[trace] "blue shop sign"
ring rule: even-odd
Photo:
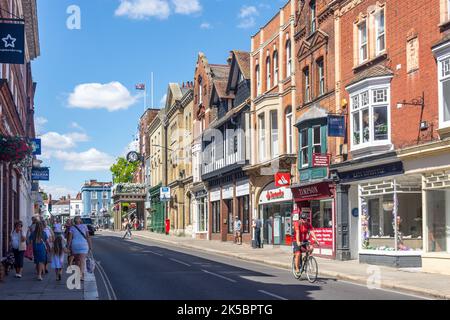
[[[328,136],[331,137],[345,137],[346,133],[345,117],[343,116],[332,115],[328,115]]]
[[[41,155],[41,139],[33,139],[32,138],[31,143],[33,147],[33,155]]]
[[[10,23],[0,22],[0,63],[11,64],[25,64],[25,28],[23,23]]]
[[[390,176],[404,173],[404,168],[402,162],[394,162],[396,163],[390,163],[361,169],[345,172],[338,172],[338,176],[341,183],[346,183],[354,181],[365,180],[381,177]]]
[[[49,181],[49,168],[43,167],[41,168],[32,168],[32,174],[31,172],[32,178],[32,180],[39,181]]]

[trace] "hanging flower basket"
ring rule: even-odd
[[[31,156],[33,149],[31,144],[26,139],[19,137],[9,137],[0,135],[0,161],[14,163],[19,163],[23,161],[27,157]]]

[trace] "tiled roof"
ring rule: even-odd
[[[440,40],[431,47],[434,48],[449,41],[450,41],[450,33],[447,34]]]
[[[219,80],[215,79],[217,80],[213,80],[214,85],[216,90],[219,97],[220,98],[230,98],[230,99],[234,98],[234,95],[232,94],[227,94],[227,88],[228,80]]]
[[[210,67],[213,79],[228,79],[229,74],[230,70],[230,66],[228,65],[222,65],[210,64]]]
[[[236,58],[236,60],[243,75],[245,79],[249,80],[250,78],[250,53],[248,52],[233,50],[233,52]]]
[[[377,77],[386,76],[390,76],[394,74],[390,69],[380,64],[377,64],[359,73],[352,79],[350,83],[347,84],[347,86],[354,84],[366,79]]]

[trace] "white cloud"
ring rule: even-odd
[[[210,23],[206,22],[205,22],[201,24],[200,27],[202,29],[211,29],[212,27]]]
[[[174,4],[175,8],[175,12],[179,14],[183,14],[188,15],[194,13],[200,12],[202,9],[201,4],[200,6],[199,0],[172,0],[173,5]]]
[[[78,85],[70,95],[68,101],[70,106],[75,108],[90,109],[106,109],[111,112],[129,108],[131,105],[135,104],[138,98],[131,95],[128,89],[119,82],[111,82],[106,84],[94,83],[89,83]]]
[[[45,192],[49,195],[51,194],[53,200],[57,200],[63,196],[71,195],[71,197],[75,197],[77,193],[77,192],[73,190],[63,186],[53,185],[46,185],[42,183],[41,182],[40,186],[44,191]]]
[[[72,122],[70,125],[71,128],[76,129],[81,131],[85,131],[85,129],[76,122]]]
[[[238,16],[240,20],[240,22],[238,26],[240,28],[250,28],[255,26],[256,22],[256,21],[255,17],[259,15],[258,9],[254,6],[243,6],[240,10]]]
[[[115,16],[126,16],[132,19],[142,20],[151,17],[155,17],[159,19],[167,19],[170,14],[170,8],[168,2],[164,0],[122,0],[120,5],[115,12]]]
[[[114,163],[115,159],[111,156],[94,148],[92,148],[84,152],[76,152],[56,151],[53,153],[53,157],[59,160],[64,161],[64,169],[70,171],[100,171],[109,170],[110,166]]]
[[[76,133],[60,134],[56,132],[49,132],[41,136],[42,141],[42,145],[44,150],[51,149],[57,149],[62,150],[74,148],[78,142],[85,142],[89,140],[89,138],[86,134],[82,133]],[[45,158],[50,156],[50,152],[43,155]]]
[[[35,125],[36,135],[40,135],[43,134],[44,128],[46,123],[47,125],[48,121],[46,118],[42,117],[36,117],[35,120]]]

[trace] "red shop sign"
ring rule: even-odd
[[[329,154],[325,154],[313,153],[313,167],[328,167],[330,164],[331,155]]]
[[[291,183],[291,177],[290,173],[276,173],[275,176],[275,185],[276,187],[280,187],[289,186]]]
[[[277,191],[271,191],[267,192],[266,197],[268,201],[275,199],[280,199],[284,198],[285,193],[281,190]]]
[[[312,200],[324,198],[328,198],[332,197],[332,192],[330,189],[329,183],[323,181],[322,183],[310,185],[302,187],[292,189],[294,200],[297,202]]]
[[[328,247],[328,248],[333,246],[333,232],[332,228],[319,228],[313,230],[321,247]]]

